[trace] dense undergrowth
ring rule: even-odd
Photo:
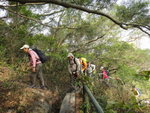
[[[69,76],[67,66],[68,63],[67,58],[67,54],[72,51],[75,57],[85,57],[87,60],[96,65],[96,80],[89,82],[89,79],[83,77],[84,82],[87,84],[106,113],[149,113],[149,105],[139,105],[138,101],[148,99],[150,98],[150,93],[149,72],[144,76],[138,72],[144,69],[148,70],[150,66],[150,57],[149,50],[141,50],[130,44],[122,40],[123,36],[121,38],[122,30],[117,25],[102,16],[93,15],[72,9],[66,9],[62,7],[50,4],[34,5],[26,5],[22,4],[17,7],[9,7],[5,8],[6,14],[4,18],[0,18],[0,112],[4,113],[9,111],[16,113],[28,112],[29,106],[36,106],[33,103],[38,101],[39,96],[43,98],[43,91],[45,95],[44,99],[49,100],[46,96],[54,97],[54,101],[50,101],[50,103],[54,103],[56,111],[54,113],[58,112],[60,107],[60,102],[70,87]],[[93,9],[98,9],[101,11],[107,12],[119,20],[126,23],[148,25],[150,20],[148,16],[148,2],[139,0],[130,2],[130,0],[125,4],[119,4],[121,5],[113,4],[115,0],[99,1],[93,1],[85,0],[79,5],[84,5]],[[28,87],[29,82],[28,69],[27,62],[28,64],[28,55],[25,55],[20,49],[24,44],[28,44],[32,47],[36,47],[42,50],[48,56],[48,60],[44,65],[44,78],[49,91],[45,91],[38,89],[33,89]],[[115,79],[109,81],[110,86],[102,83],[97,78],[101,66],[107,67],[110,72],[110,76]],[[137,38],[148,36],[138,31],[140,30],[130,28],[132,32],[127,38],[134,40],[139,39]],[[142,93],[141,97],[137,100],[131,91],[132,84],[140,89]],[[69,3],[79,4],[73,0],[68,0]],[[16,5],[16,3],[8,2],[7,5]],[[47,17],[49,18],[47,24],[43,24]],[[127,15],[123,15],[125,11]]]
[[[95,53],[86,54],[82,55],[81,53],[75,54],[75,56],[83,56],[93,63],[97,65],[97,71],[95,75],[95,80],[88,79],[87,77],[81,77],[84,82],[88,84],[89,88],[92,90],[94,95],[106,113],[149,113],[149,106],[143,103],[139,104],[142,100],[149,100],[150,96],[149,90],[150,88],[149,80],[143,75],[137,73],[137,69],[141,69],[139,65],[132,66],[138,62],[143,63],[144,60],[133,58],[134,54],[132,54],[125,56],[125,55],[116,60],[115,58],[120,54],[118,49],[116,55],[108,57],[108,53],[105,53],[95,59]],[[11,110],[15,110],[14,112],[26,111],[32,102],[36,102],[37,95],[34,95],[34,89],[28,88],[29,81],[29,77],[28,73],[29,71],[27,65],[28,59],[27,61],[27,56],[23,56],[22,58],[18,57],[14,60],[19,61],[12,64],[8,63],[9,56],[7,60],[5,59],[1,60],[1,64],[0,71],[1,69],[0,78],[0,88],[1,92],[2,92],[0,96],[1,100],[1,111],[4,112]],[[51,52],[46,54],[50,57],[49,58],[48,62],[44,64],[44,76],[46,84],[49,90],[49,96],[54,95],[54,103],[56,102],[57,106],[53,107],[56,109],[53,111],[59,111],[61,102],[64,96],[67,92],[70,87],[68,70],[67,69],[67,64],[68,64],[66,56],[68,55],[64,48],[54,53]],[[113,79],[110,79],[109,85],[102,83],[98,78],[99,67],[105,65],[110,71],[110,75]],[[132,93],[131,89],[134,84],[137,87],[141,90],[142,94],[138,99]],[[124,45],[128,46],[124,42],[119,46],[124,47],[121,52],[130,51],[129,47],[125,48]],[[139,52],[136,57],[145,55],[144,59],[147,58],[146,53],[144,55]],[[22,103],[21,104],[22,100],[26,97],[30,100]],[[136,52],[142,50],[136,50],[131,47],[131,51],[132,50]],[[24,92],[33,92],[29,95]],[[112,52],[108,49],[109,55]],[[135,59],[135,61],[131,63],[132,59]],[[97,58],[104,59],[101,61]],[[128,64],[124,63],[128,62]],[[25,97],[22,95],[26,95]],[[23,96],[24,98],[20,98]],[[44,91],[39,90],[42,92]]]

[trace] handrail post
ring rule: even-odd
[[[84,92],[83,93],[87,93],[91,101],[96,109],[97,113],[104,113],[103,109],[101,107],[95,98],[92,94],[88,87],[85,85],[83,86],[83,90]],[[84,96],[86,94],[82,95]],[[86,97],[84,97],[84,98],[85,98]]]
[[[86,103],[86,94],[84,86],[83,89],[83,101],[84,105],[87,104]],[[83,110],[84,113],[87,113],[87,107],[85,106],[84,107]]]

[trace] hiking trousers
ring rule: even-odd
[[[87,73],[87,76],[92,77],[93,73]]]
[[[43,75],[42,63],[38,64],[37,64],[36,68],[36,72],[31,72],[30,77],[31,84],[35,86],[36,84],[36,80],[39,79],[40,83],[41,86],[45,86]]]
[[[71,86],[74,87],[76,86],[77,79],[79,75],[80,74],[75,73],[70,75],[70,81],[71,79],[70,83],[71,81]]]

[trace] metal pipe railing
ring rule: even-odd
[[[87,94],[95,108],[97,112],[98,113],[104,113],[103,109],[102,108],[97,101],[89,89],[85,84],[83,87],[83,92],[86,93],[87,93]],[[85,93],[84,96],[85,98]]]

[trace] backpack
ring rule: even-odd
[[[107,76],[110,76],[109,70],[106,70]]]
[[[81,59],[83,63],[86,63],[87,61],[87,59],[82,57]]]
[[[41,62],[44,63],[47,61],[47,58],[44,53],[40,50],[36,48],[32,49],[34,52],[36,52],[39,57]]]
[[[142,93],[139,88],[136,88],[137,92],[138,90],[139,95],[140,97]]]

